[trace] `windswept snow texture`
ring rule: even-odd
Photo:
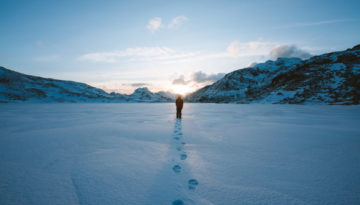
[[[0,112],[0,204],[163,204],[340,204],[360,204],[360,106],[243,105],[229,104],[185,104],[182,120],[175,120],[174,104],[1,104]]]

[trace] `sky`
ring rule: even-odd
[[[360,1],[304,0],[251,0],[247,1],[237,0],[175,1],[165,0],[141,1],[137,0],[127,1],[112,0],[60,1],[47,0],[43,1],[0,0],[0,66],[23,73],[45,77],[83,82],[110,92],[130,93],[138,87],[147,87],[152,91],[170,91],[184,94],[216,81],[226,73],[280,57],[299,57],[305,59],[313,55],[350,48],[360,43]]]

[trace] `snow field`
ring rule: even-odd
[[[1,104],[0,112],[0,204],[358,204],[360,200],[360,107],[354,106],[298,105],[247,105],[225,104],[188,104],[184,105],[182,121],[175,119],[175,106],[171,104]]]

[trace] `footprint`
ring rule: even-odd
[[[184,205],[184,202],[181,200],[176,200],[172,202],[172,205]]]
[[[199,184],[197,180],[195,179],[191,179],[188,181],[189,187],[188,185],[189,190],[195,190],[197,185]]]
[[[187,155],[185,154],[181,154],[180,157],[181,160],[185,160],[187,157]]]
[[[183,149],[181,147],[177,147],[176,149],[177,151],[181,151]]]
[[[181,166],[179,165],[174,165],[173,168],[172,168],[175,173],[179,173],[181,170]]]
[[[175,140],[179,140],[181,138],[179,137],[174,137]]]
[[[187,144],[185,142],[181,142],[182,146],[183,145]]]

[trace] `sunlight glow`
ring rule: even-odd
[[[191,88],[185,85],[172,85],[171,90],[172,88],[172,90],[175,94],[179,94],[183,96],[188,93],[189,93],[191,89],[189,89]]]

